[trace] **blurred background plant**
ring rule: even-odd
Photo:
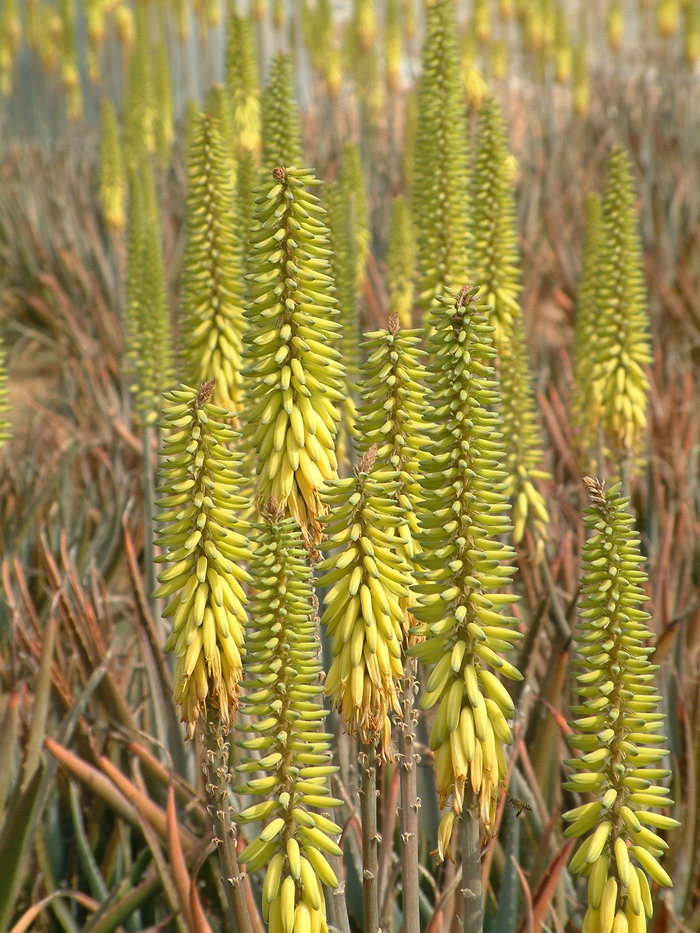
[[[335,374],[339,421],[338,470],[343,478],[368,439],[353,437],[354,384],[377,335],[362,348],[359,334],[386,327],[391,313],[419,325],[435,283],[477,275],[470,215],[467,152],[478,153],[485,117],[498,102],[505,125],[494,185],[512,185],[505,275],[521,331],[517,355],[541,425],[544,479],[532,474],[549,520],[546,543],[528,524],[516,543],[515,614],[524,636],[511,659],[525,679],[515,685],[508,799],[501,795],[481,861],[486,931],[582,930],[587,893],[566,866],[572,849],[560,817],[583,800],[564,789],[571,677],[569,668],[583,540],[583,454],[573,390],[603,296],[613,290],[610,231],[637,249],[621,271],[647,283],[651,359],[640,358],[648,384],[646,428],[634,436],[636,467],[625,475],[649,576],[650,628],[670,754],[670,790],[684,831],[669,834],[663,864],[675,886],[654,891],[653,933],[700,928],[700,709],[698,683],[700,640],[700,160],[699,1],[463,0],[454,3],[183,0],[4,0],[0,9],[0,445],[0,931],[231,930],[213,834],[200,742],[187,743],[172,700],[172,670],[163,650],[167,632],[148,584],[152,547],[148,526],[156,429],[140,430],[159,413],[158,394],[185,362],[211,379],[200,359],[201,295],[222,266],[238,279],[221,291],[220,319],[237,317],[261,292],[240,270],[258,275],[262,246],[251,264],[247,249],[258,199],[275,190],[265,152],[296,158],[335,187],[315,189],[329,209],[330,263],[346,337],[341,351],[350,375]],[[429,737],[433,714],[421,715],[416,729],[420,923],[430,933],[459,929],[461,868],[455,844],[437,865],[440,820]],[[335,864],[346,909],[328,913],[344,932],[363,929],[363,872],[357,748],[333,711],[328,719],[338,771],[331,779],[343,858]],[[399,931],[404,921],[400,868],[399,765],[391,755],[377,761],[376,899],[382,928]],[[429,246],[447,230],[465,268],[434,268]],[[256,933],[261,927],[262,876],[243,874],[243,891]],[[185,214],[208,216],[213,235],[201,242],[189,234]],[[596,469],[611,481],[617,465],[602,457]],[[435,88],[449,86],[449,105],[440,113]],[[608,208],[613,179],[623,192]],[[236,223],[216,206],[231,201]],[[243,827],[240,845],[258,835]],[[197,279],[198,255],[208,257]]]

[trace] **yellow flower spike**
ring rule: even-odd
[[[421,703],[423,709],[438,705],[429,742],[435,753],[436,784],[441,807],[450,800],[454,811],[461,812],[465,793],[472,790],[478,797],[478,812],[488,831],[494,822],[498,792],[506,781],[503,722],[511,715],[512,701],[504,702],[491,668],[519,680],[521,674],[501,656],[519,636],[515,619],[501,608],[516,597],[496,592],[509,582],[513,549],[498,538],[509,530],[499,418],[493,408],[500,403],[493,368],[492,328],[476,302],[477,289],[465,287],[458,293],[450,290],[438,300],[431,316],[433,356],[427,375],[431,396],[429,439],[421,484],[422,497],[419,565],[422,569],[413,588],[419,603],[411,610],[420,623],[413,633],[425,640],[411,648],[409,653],[434,666]],[[499,707],[499,717],[492,719],[484,694]],[[493,626],[498,627],[498,638],[492,638]]]
[[[383,753],[388,754],[386,724],[390,712],[399,713],[398,683],[403,673],[402,654],[404,611],[401,601],[409,596],[410,567],[400,552],[399,538],[392,533],[401,519],[401,512],[393,497],[400,485],[397,471],[374,466],[377,449],[373,444],[362,458],[353,477],[329,483],[323,498],[329,510],[323,520],[327,536],[323,546],[326,551],[341,547],[340,552],[327,557],[319,566],[319,587],[330,587],[321,621],[332,641],[333,658],[326,682],[326,689],[350,731],[357,734],[363,744],[374,745],[381,741]],[[353,529],[348,540],[346,533],[348,527]]]
[[[104,97],[102,101],[101,116],[100,185],[100,195],[105,223],[108,229],[113,232],[119,232],[124,228],[126,221],[125,211],[127,191],[127,184],[120,129],[114,105],[110,98]]]
[[[262,122],[263,168],[268,171],[278,165],[297,166],[303,163],[301,138],[294,84],[293,62],[288,54],[278,53],[274,57],[270,66],[268,84],[262,97]]]
[[[234,13],[229,18],[226,63],[226,80],[232,112],[234,130],[238,148],[242,152],[248,152],[258,159],[261,151],[261,105],[257,63],[251,25],[250,21]]]
[[[297,519],[308,542],[317,542],[321,533],[318,519],[326,510],[319,495],[325,482],[337,476],[335,441],[340,414],[337,405],[345,399],[345,371],[338,348],[340,333],[329,260],[328,231],[318,199],[308,190],[320,184],[308,170],[280,166],[274,169],[269,182],[258,189],[256,230],[252,242],[246,316],[250,326],[244,337],[244,376],[247,380],[245,418],[256,458],[259,503],[275,498],[283,510]]]
[[[580,41],[574,46],[572,62],[573,88],[573,100],[575,113],[579,116],[585,116],[588,112],[590,101],[590,82],[585,43]]]
[[[397,315],[403,328],[411,328],[413,308],[413,276],[415,265],[415,243],[411,215],[405,198],[398,196],[392,200],[387,261],[387,281],[391,314]]]
[[[182,354],[187,381],[196,384],[215,378],[213,402],[239,415],[242,401],[241,353],[245,327],[240,263],[235,240],[237,224],[235,196],[231,180],[230,165],[226,157],[216,120],[200,113],[190,126],[187,162],[188,188],[186,208],[186,241],[183,265],[181,311]]]
[[[486,302],[493,308],[490,319],[495,328],[494,341],[498,353],[496,369],[500,377],[504,443],[506,453],[505,464],[508,474],[507,493],[513,504],[514,542],[519,544],[529,523],[538,537],[545,537],[549,516],[543,497],[534,482],[549,475],[541,469],[543,454],[530,369],[523,316],[518,299],[520,288],[520,260],[517,243],[515,189],[510,166],[506,132],[500,108],[494,99],[486,102],[480,111],[476,149],[471,181],[471,198],[474,238],[472,257],[475,278],[482,287]]]
[[[173,385],[172,340],[169,309],[163,264],[160,224],[157,208],[155,186],[150,164],[144,159],[140,172],[131,174],[128,215],[127,250],[125,347],[127,371],[132,377],[131,390],[134,394],[137,414],[144,424],[153,424],[158,418],[161,394]]]
[[[412,193],[412,208],[417,240],[417,292],[419,305],[426,315],[436,295],[441,294],[447,284],[458,287],[467,279],[470,238],[466,117],[464,112],[453,0],[439,0],[428,7],[426,33],[422,56],[422,74],[418,95],[413,178],[419,180]]]
[[[399,4],[399,0],[388,0],[387,4],[385,25],[384,42],[385,73],[388,88],[391,92],[395,92],[401,87],[401,67],[404,55],[401,13]]]
[[[329,776],[339,770],[331,763],[330,734],[322,730],[327,713],[319,701],[324,687],[319,683],[321,668],[316,630],[315,601],[308,555],[295,520],[283,518],[283,511],[271,499],[264,511],[265,524],[260,527],[251,572],[255,594],[251,599],[250,616],[254,622],[247,627],[244,690],[241,708],[247,720],[238,726],[240,732],[252,736],[237,743],[252,756],[242,758],[238,770],[246,780],[234,788],[236,792],[265,799],[233,816],[239,824],[262,820],[266,825],[238,856],[251,872],[267,868],[262,890],[263,908],[271,930],[321,930],[326,922],[323,887],[335,887],[338,882],[324,855],[342,853],[334,839],[342,829],[317,811],[339,805],[341,801],[330,796]],[[265,778],[247,778],[250,772],[267,774]]]
[[[581,327],[589,338],[588,346],[576,352],[589,356],[576,385],[576,409],[582,419],[582,431],[590,449],[597,445],[593,442],[602,428],[603,439],[616,463],[627,462],[638,468],[642,461],[646,431],[649,382],[644,368],[652,359],[649,335],[648,305],[635,206],[635,197],[630,158],[624,150],[617,148],[611,152],[608,164],[608,179],[602,205],[599,246],[595,253],[596,266],[594,290],[591,296],[590,324]]]
[[[578,692],[582,705],[575,706],[570,745],[586,754],[567,762],[575,771],[564,786],[566,790],[592,793],[599,799],[566,812],[563,817],[571,824],[565,835],[580,835],[584,840],[568,866],[573,873],[583,873],[589,867],[588,898],[591,928],[610,933],[627,933],[647,928],[635,918],[652,913],[648,878],[668,887],[673,882],[658,860],[667,843],[641,825],[650,817],[652,826],[658,817],[667,829],[681,824],[646,808],[671,805],[666,789],[653,782],[670,774],[656,765],[665,757],[664,737],[658,733],[661,716],[655,711],[660,699],[652,682],[656,668],[648,659],[653,650],[645,644],[651,636],[646,624],[649,615],[639,607],[647,600],[642,586],[646,580],[632,517],[626,510],[629,501],[621,496],[617,485],[606,491],[599,480],[585,477],[591,504],[586,513],[586,524],[594,532],[584,547],[579,628],[577,638],[579,659]]]
[[[159,560],[171,565],[158,576],[161,585],[153,596],[169,599],[163,614],[172,620],[172,629],[164,650],[175,653],[174,696],[191,739],[199,723],[215,707],[226,732],[237,707],[243,645],[246,595],[241,585],[251,580],[241,565],[252,558],[248,538],[249,526],[236,517],[248,503],[239,494],[241,479],[238,473],[241,458],[227,446],[238,436],[226,423],[231,413],[211,403],[213,381],[204,384],[199,391],[184,385],[164,394],[165,404],[160,425],[164,432],[159,473],[161,480],[157,498],[159,533],[157,542],[163,550]]]

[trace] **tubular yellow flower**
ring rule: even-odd
[[[235,791],[264,798],[233,817],[238,823],[265,821],[261,831],[238,856],[251,872],[267,867],[262,890],[262,910],[271,932],[327,930],[323,888],[337,886],[337,879],[323,853],[342,855],[334,838],[342,829],[317,811],[342,803],[329,795],[328,777],[335,772],[330,749],[331,734],[322,731],[327,713],[319,702],[321,668],[316,630],[315,601],[307,553],[294,520],[284,520],[276,502],[267,507],[267,524],[261,527],[251,574],[256,592],[251,601],[251,625],[247,628],[244,691],[241,710],[249,720],[237,728],[253,735],[237,744],[254,755],[244,758],[237,769],[248,778]],[[261,771],[265,777],[247,777]]]
[[[402,511],[393,498],[398,488],[397,471],[373,469],[377,447],[373,445],[361,460],[354,477],[334,481],[323,496],[330,512],[324,519],[327,536],[324,551],[343,546],[340,552],[326,558],[319,566],[319,587],[330,587],[321,621],[332,640],[332,661],[326,682],[326,689],[350,731],[358,735],[362,743],[373,745],[380,741],[383,753],[388,751],[391,733],[389,712],[399,712],[398,682],[403,673],[402,652],[404,610],[401,601],[409,596],[410,567],[400,553],[395,528],[403,522]]]
[[[171,565],[157,576],[161,585],[154,593],[155,598],[171,598],[162,615],[172,620],[172,629],[164,649],[175,654],[174,697],[181,709],[182,722],[187,723],[188,738],[193,736],[199,722],[213,706],[218,710],[225,732],[237,707],[244,633],[246,596],[241,584],[251,580],[240,564],[251,559],[247,525],[236,516],[248,503],[239,494],[241,479],[237,471],[241,458],[227,447],[238,435],[225,423],[232,413],[210,403],[213,382],[205,383],[199,391],[186,386],[166,393],[161,427],[166,433],[163,440],[157,506],[162,510],[156,517],[161,529],[156,543],[163,549],[159,560]]]
[[[188,190],[186,210],[186,241],[183,271],[181,315],[181,330],[186,379],[195,385],[215,378],[213,402],[240,415],[241,399],[241,358],[244,327],[241,287],[241,269],[235,241],[236,221],[235,198],[230,175],[230,165],[227,161],[216,122],[210,116],[198,115],[191,126],[188,156]]]
[[[583,929],[608,933],[619,930],[646,931],[646,917],[652,917],[651,882],[671,887],[672,882],[659,860],[668,845],[657,831],[680,826],[676,820],[655,811],[673,804],[666,787],[658,783],[671,773],[658,766],[666,756],[665,737],[660,732],[663,715],[657,711],[660,698],[653,683],[656,666],[648,660],[654,649],[645,645],[651,635],[647,627],[648,613],[639,607],[648,600],[642,587],[646,580],[633,518],[626,510],[630,501],[620,496],[618,484],[606,491],[599,480],[585,477],[592,505],[586,512],[586,525],[594,532],[584,547],[579,629],[577,635],[579,673],[577,692],[582,702],[571,710],[576,717],[569,743],[583,754],[567,763],[575,769],[564,787],[574,792],[595,794],[595,799],[563,814],[570,825],[564,835],[584,838],[570,863],[570,871],[588,876],[588,908]]]
[[[337,347],[340,334],[329,261],[328,232],[318,200],[308,189],[319,184],[310,171],[280,167],[274,168],[270,182],[260,187],[256,213],[257,225],[252,241],[250,284],[245,315],[251,326],[244,336],[244,377],[248,377],[246,418],[257,457],[258,503],[274,498],[282,509],[296,518],[309,541],[316,541],[320,532],[318,516],[326,512],[319,495],[325,481],[338,476],[334,444],[339,418],[338,403],[344,400],[345,372]]]
[[[441,808],[451,799],[453,810],[461,812],[465,792],[471,790],[478,798],[480,815],[487,828],[493,825],[499,788],[505,783],[507,770],[503,745],[511,740],[507,720],[514,709],[508,693],[492,669],[510,679],[522,679],[516,668],[501,656],[520,635],[515,629],[516,620],[501,609],[517,597],[499,592],[514,570],[505,563],[513,558],[513,549],[498,538],[509,530],[499,418],[494,410],[500,404],[493,368],[492,328],[476,304],[476,289],[464,288],[459,293],[449,290],[437,302],[431,316],[433,354],[427,377],[433,403],[430,414],[430,457],[425,461],[422,487],[420,571],[414,589],[419,601],[412,611],[420,623],[413,632],[426,640],[409,649],[411,654],[433,667],[421,703],[424,710],[438,704],[429,743],[435,752],[436,782]]]

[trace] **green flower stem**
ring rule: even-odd
[[[229,797],[229,790],[232,783],[232,776],[228,770],[229,746],[220,719],[212,717],[202,735],[205,748],[205,761],[203,768],[207,781],[206,788],[210,811],[217,835],[216,842],[223,875],[224,891],[237,933],[255,933],[247,904],[236,852],[236,840]]]
[[[463,933],[483,933],[483,903],[480,848],[480,824],[478,812],[478,799],[470,792],[471,801],[465,797],[461,819],[462,879],[463,909]],[[474,810],[469,804],[474,803]]]
[[[375,933],[379,928],[378,877],[378,848],[380,839],[377,822],[377,758],[374,746],[370,744],[363,744],[359,758],[361,773],[361,788],[360,792],[362,833],[363,891],[363,930]]]

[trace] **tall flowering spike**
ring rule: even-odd
[[[386,11],[384,43],[385,70],[387,85],[390,91],[395,92],[401,87],[401,68],[404,55],[401,10],[399,0],[388,0]]]
[[[349,207],[349,221],[354,243],[352,248],[355,259],[357,289],[361,289],[364,279],[366,262],[371,246],[371,230],[361,155],[358,143],[348,142],[343,148],[340,173],[340,182],[346,191]]]
[[[238,228],[238,243],[239,251],[242,257],[244,272],[244,280],[253,271],[251,265],[251,237],[256,225],[255,212],[256,189],[260,182],[260,171],[252,152],[243,151],[240,156],[237,166],[237,186],[238,214],[240,221]],[[246,283],[246,293],[248,287]]]
[[[578,426],[585,431],[589,417],[586,410],[589,401],[588,397],[591,385],[591,375],[593,363],[591,347],[596,338],[595,332],[598,324],[596,302],[603,232],[602,200],[598,194],[592,193],[586,197],[585,212],[585,221],[581,275],[579,280],[574,327],[573,370],[574,389],[573,398],[574,417]]]
[[[166,40],[161,37],[158,43],[154,65],[154,93],[157,104],[154,110],[154,143],[159,162],[163,168],[167,168],[170,163],[172,143],[174,138],[173,117],[173,104],[172,87],[169,54],[169,46]]]
[[[267,868],[262,890],[263,915],[271,931],[326,930],[323,887],[337,887],[337,879],[323,854],[342,854],[334,839],[342,829],[317,811],[342,803],[330,796],[328,777],[338,769],[332,765],[331,734],[322,731],[327,713],[319,702],[321,667],[316,629],[315,600],[307,554],[295,521],[283,518],[276,503],[269,504],[267,524],[260,529],[252,572],[256,592],[251,601],[251,625],[247,628],[244,691],[241,709],[248,720],[237,729],[253,735],[237,744],[253,755],[243,759],[237,770],[250,778],[236,788],[237,792],[264,798],[234,816],[238,823],[265,821],[262,831],[238,856],[250,872]]]
[[[373,469],[377,448],[373,445],[360,461],[353,477],[331,483],[323,497],[330,510],[324,521],[328,537],[323,549],[343,548],[340,552],[327,557],[318,567],[322,574],[317,585],[331,587],[326,597],[322,621],[332,642],[333,658],[326,682],[326,689],[349,729],[364,743],[374,745],[380,741],[383,753],[388,753],[391,733],[390,712],[400,713],[398,686],[403,673],[402,652],[404,613],[401,601],[409,596],[410,567],[399,551],[395,528],[403,522],[402,511],[394,499],[399,483],[396,470]]]
[[[446,285],[460,286],[467,276],[469,241],[469,201],[467,172],[466,123],[460,79],[459,57],[456,41],[457,32],[453,0],[437,0],[427,10],[427,30],[422,59],[422,73],[419,87],[414,176],[416,181],[412,195],[412,206],[417,239],[418,295],[420,307],[427,312],[436,294],[441,294]]]
[[[438,704],[429,743],[435,754],[436,783],[441,807],[452,797],[452,809],[461,813],[465,791],[477,795],[480,815],[488,830],[493,825],[499,787],[505,783],[507,773],[504,746],[512,740],[507,720],[514,706],[497,673],[511,679],[522,679],[516,668],[502,657],[520,635],[515,629],[516,620],[501,608],[517,598],[497,591],[508,584],[513,568],[505,564],[515,556],[512,548],[498,539],[509,530],[503,451],[498,412],[499,398],[493,365],[492,326],[475,303],[477,290],[464,287],[458,294],[452,289],[438,299],[431,315],[433,357],[427,373],[433,404],[430,411],[430,439],[421,484],[424,500],[421,512],[421,570],[415,589],[420,603],[411,610],[420,623],[414,631],[425,640],[409,651],[433,667],[420,705],[426,709]]]
[[[319,494],[324,482],[338,476],[334,446],[339,416],[338,405],[345,397],[345,371],[338,349],[340,334],[329,259],[328,231],[319,202],[309,189],[320,184],[309,170],[279,166],[273,170],[271,180],[260,188],[256,211],[257,227],[251,242],[251,274],[245,316],[251,326],[244,336],[248,405],[245,413],[257,459],[258,503],[273,497],[286,514],[291,514],[299,523],[307,540],[316,541],[320,533],[318,517],[326,511]]]
[[[336,288],[336,294],[342,327],[342,355],[343,361],[350,375],[356,375],[359,365],[359,351],[360,325],[358,312],[357,255],[356,227],[354,223],[353,199],[346,176],[326,186],[326,195],[327,219],[330,237],[332,274]]]
[[[417,330],[401,330],[397,317],[391,317],[387,329],[366,334],[362,345],[369,355],[360,382],[361,402],[359,407],[358,432],[362,453],[376,444],[378,460],[397,472],[398,483],[392,496],[402,511],[404,521],[388,533],[398,538],[399,551],[413,569],[418,548],[417,544],[420,489],[418,478],[422,472],[423,448],[426,444],[424,370],[421,360],[421,332]],[[404,603],[405,609],[414,602],[412,593]]]
[[[12,76],[22,35],[22,27],[17,0],[4,0],[3,9],[0,13],[0,94],[7,96],[12,91]]]
[[[58,9],[61,25],[61,51],[60,62],[62,82],[66,96],[67,111],[70,121],[76,121],[81,118],[83,111],[83,101],[78,58],[78,49],[76,37],[76,15],[75,0],[59,0]]]
[[[584,547],[580,625],[576,636],[579,668],[577,692],[582,704],[573,708],[571,745],[583,754],[567,763],[575,769],[564,787],[572,792],[595,795],[595,799],[563,814],[570,824],[564,835],[585,838],[571,860],[570,871],[588,876],[588,905],[583,931],[646,933],[646,918],[652,916],[651,882],[671,887],[671,879],[659,861],[668,845],[658,832],[679,826],[679,822],[659,812],[673,803],[661,782],[672,773],[659,766],[667,754],[664,735],[659,732],[664,715],[657,711],[660,699],[653,682],[657,667],[648,660],[655,650],[646,644],[652,636],[646,624],[649,614],[640,607],[648,600],[642,587],[647,579],[632,516],[627,511],[629,500],[620,495],[619,484],[606,491],[599,479],[585,478],[592,504],[586,514],[586,524],[593,533]]]
[[[297,102],[295,93],[292,61],[289,55],[279,52],[273,59],[270,69],[268,85],[263,95],[262,106],[263,167],[267,170],[279,164],[293,166],[300,165],[303,161]]]
[[[413,295],[413,280],[415,265],[415,243],[410,210],[404,198],[399,196],[393,199],[391,208],[389,238],[387,258],[387,283],[389,292],[390,312],[398,316],[402,327],[411,329],[412,323]]]
[[[171,565],[157,576],[160,584],[153,596],[170,599],[162,615],[172,620],[172,629],[164,649],[175,654],[174,698],[181,708],[182,721],[187,723],[188,738],[193,736],[198,722],[217,708],[223,728],[227,731],[237,706],[246,615],[246,596],[241,584],[251,580],[241,564],[252,558],[248,537],[249,526],[236,516],[248,503],[239,495],[241,480],[238,471],[240,457],[227,446],[239,436],[225,422],[232,414],[210,402],[213,382],[205,383],[199,391],[185,386],[166,393],[161,425],[165,433],[162,444],[158,508],[160,560]]]
[[[9,419],[9,413],[10,409],[9,402],[8,377],[3,343],[0,336],[0,449],[11,438],[11,429]]]
[[[124,131],[127,165],[131,168],[137,167],[145,152],[154,153],[156,145],[155,126],[157,104],[154,93],[153,66],[150,47],[147,17],[148,10],[142,5],[136,5],[136,36],[134,46],[129,55],[124,108]]]
[[[120,129],[114,105],[110,98],[103,97],[101,111],[100,195],[105,223],[108,229],[114,232],[122,231],[126,221],[125,209],[127,189],[127,184]]]
[[[229,19],[226,64],[226,82],[230,96],[235,134],[240,150],[258,157],[261,149],[261,110],[258,71],[251,25],[248,20],[234,13]]]
[[[594,301],[596,325],[590,331],[588,382],[579,386],[580,399],[576,408],[585,416],[584,429],[589,438],[594,438],[600,425],[613,459],[630,458],[638,460],[642,455],[647,422],[648,378],[643,366],[652,360],[649,336],[648,304],[643,269],[642,250],[637,227],[634,186],[629,156],[623,149],[615,148],[609,159],[607,184],[602,205],[602,225]]]
[[[126,314],[125,331],[128,368],[133,378],[131,389],[136,398],[136,409],[143,423],[152,424],[158,419],[161,395],[173,384],[173,358],[171,325],[163,262],[160,227],[153,176],[148,163],[144,159],[140,173],[133,173],[130,186],[129,218],[127,239]]]
[[[214,403],[240,414],[241,400],[241,358],[244,327],[241,287],[241,263],[237,253],[235,236],[237,223],[235,198],[231,177],[231,167],[224,150],[216,121],[201,113],[194,120],[189,132],[188,171],[188,190],[186,212],[186,241],[183,271],[181,314],[182,347],[187,381],[196,384],[213,379],[217,381],[212,396]]]
[[[588,112],[590,101],[590,81],[585,42],[579,41],[574,47],[572,60],[573,92],[574,108],[577,115],[583,116]]]
[[[502,114],[496,100],[489,100],[480,110],[475,160],[471,182],[471,199],[474,231],[473,264],[475,278],[483,288],[486,302],[492,307],[491,320],[495,327],[494,342],[498,352],[497,369],[501,382],[502,412],[506,470],[508,474],[507,493],[513,504],[514,542],[520,542],[528,521],[542,534],[550,518],[544,500],[532,481],[549,476],[541,468],[543,453],[532,382],[524,319],[518,298],[520,290],[520,261],[517,244],[516,208],[510,156]]]

